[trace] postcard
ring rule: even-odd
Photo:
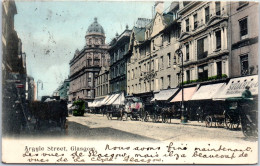
[[[16,0],[3,0],[2,5],[2,162],[8,164],[139,164],[166,164],[258,164],[258,35],[259,15],[258,2],[250,1],[75,1],[65,0],[61,1],[43,0],[30,1]]]

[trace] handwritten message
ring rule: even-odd
[[[240,147],[228,146],[220,144],[195,144],[168,142],[169,143],[157,144],[142,144],[140,143],[136,144],[131,143],[131,145],[127,143],[122,144],[110,143],[99,144],[99,146],[35,146],[25,145],[21,154],[20,154],[24,163],[73,163],[77,164],[88,163],[108,163],[137,164],[154,164],[177,163],[239,163],[240,160],[247,161],[252,161],[251,159],[257,154],[257,150],[249,146]]]

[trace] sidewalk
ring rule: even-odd
[[[189,121],[188,119],[187,123],[181,123],[181,120],[179,119],[171,119],[171,123],[175,124],[179,124],[193,126],[199,126],[206,127],[205,122],[205,120],[202,124],[202,122],[194,121]]]

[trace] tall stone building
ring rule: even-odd
[[[258,45],[259,25],[259,4],[256,2],[242,1],[237,2],[230,2],[230,32],[229,31],[230,39],[230,43],[229,45],[231,50],[230,63],[230,73],[231,77],[245,76],[247,75],[258,74],[258,49],[259,43]]]
[[[104,67],[109,66],[109,56],[107,52],[108,47],[105,43],[105,33],[103,28],[98,22],[96,17],[93,22],[88,28],[87,33],[85,37],[86,43],[83,49],[79,50],[76,50],[74,56],[70,62],[70,78],[69,101],[73,101],[78,99],[82,99],[86,101],[92,101],[95,96],[95,78],[98,74],[102,66]]]
[[[132,31],[128,29],[127,25],[125,31],[121,34],[120,35],[116,34],[116,36],[110,43],[109,53],[110,55],[110,81],[109,79],[110,85],[110,93],[121,93],[126,94],[126,80],[127,82],[126,75],[126,64],[127,56],[129,48],[129,44],[131,32]]]
[[[109,94],[109,67],[102,67],[97,77],[96,76],[95,87],[95,99],[98,98],[103,98],[107,95]]]
[[[181,32],[179,40],[183,54],[184,64],[183,63],[184,71],[184,81],[187,83],[197,82],[209,80],[215,78],[219,79],[229,76],[229,54],[230,52],[228,48],[228,12],[228,2],[224,1],[214,1],[208,2],[209,1],[200,2],[196,1],[184,2],[180,2],[180,8],[178,13],[180,17],[181,25]]]
[[[161,6],[162,6],[161,2],[156,4],[155,8],[156,12],[154,18],[150,22],[150,23],[143,28],[134,27],[131,37],[130,42],[130,49],[132,53],[131,57],[128,59],[127,68],[127,77],[128,81],[127,86],[127,91],[128,95],[139,94],[140,96],[145,95],[150,92],[154,92],[159,91],[165,89],[176,87],[178,83],[176,76],[179,71],[178,67],[176,65],[177,58],[175,54],[175,50],[180,46],[177,40],[179,36],[179,25],[177,21],[173,16],[176,13],[178,6],[174,6],[168,14],[162,13]]]

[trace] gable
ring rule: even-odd
[[[161,14],[157,13],[156,14],[153,21],[151,29],[151,37],[155,36],[156,35],[166,27],[164,26],[166,26],[164,22],[163,17]]]

